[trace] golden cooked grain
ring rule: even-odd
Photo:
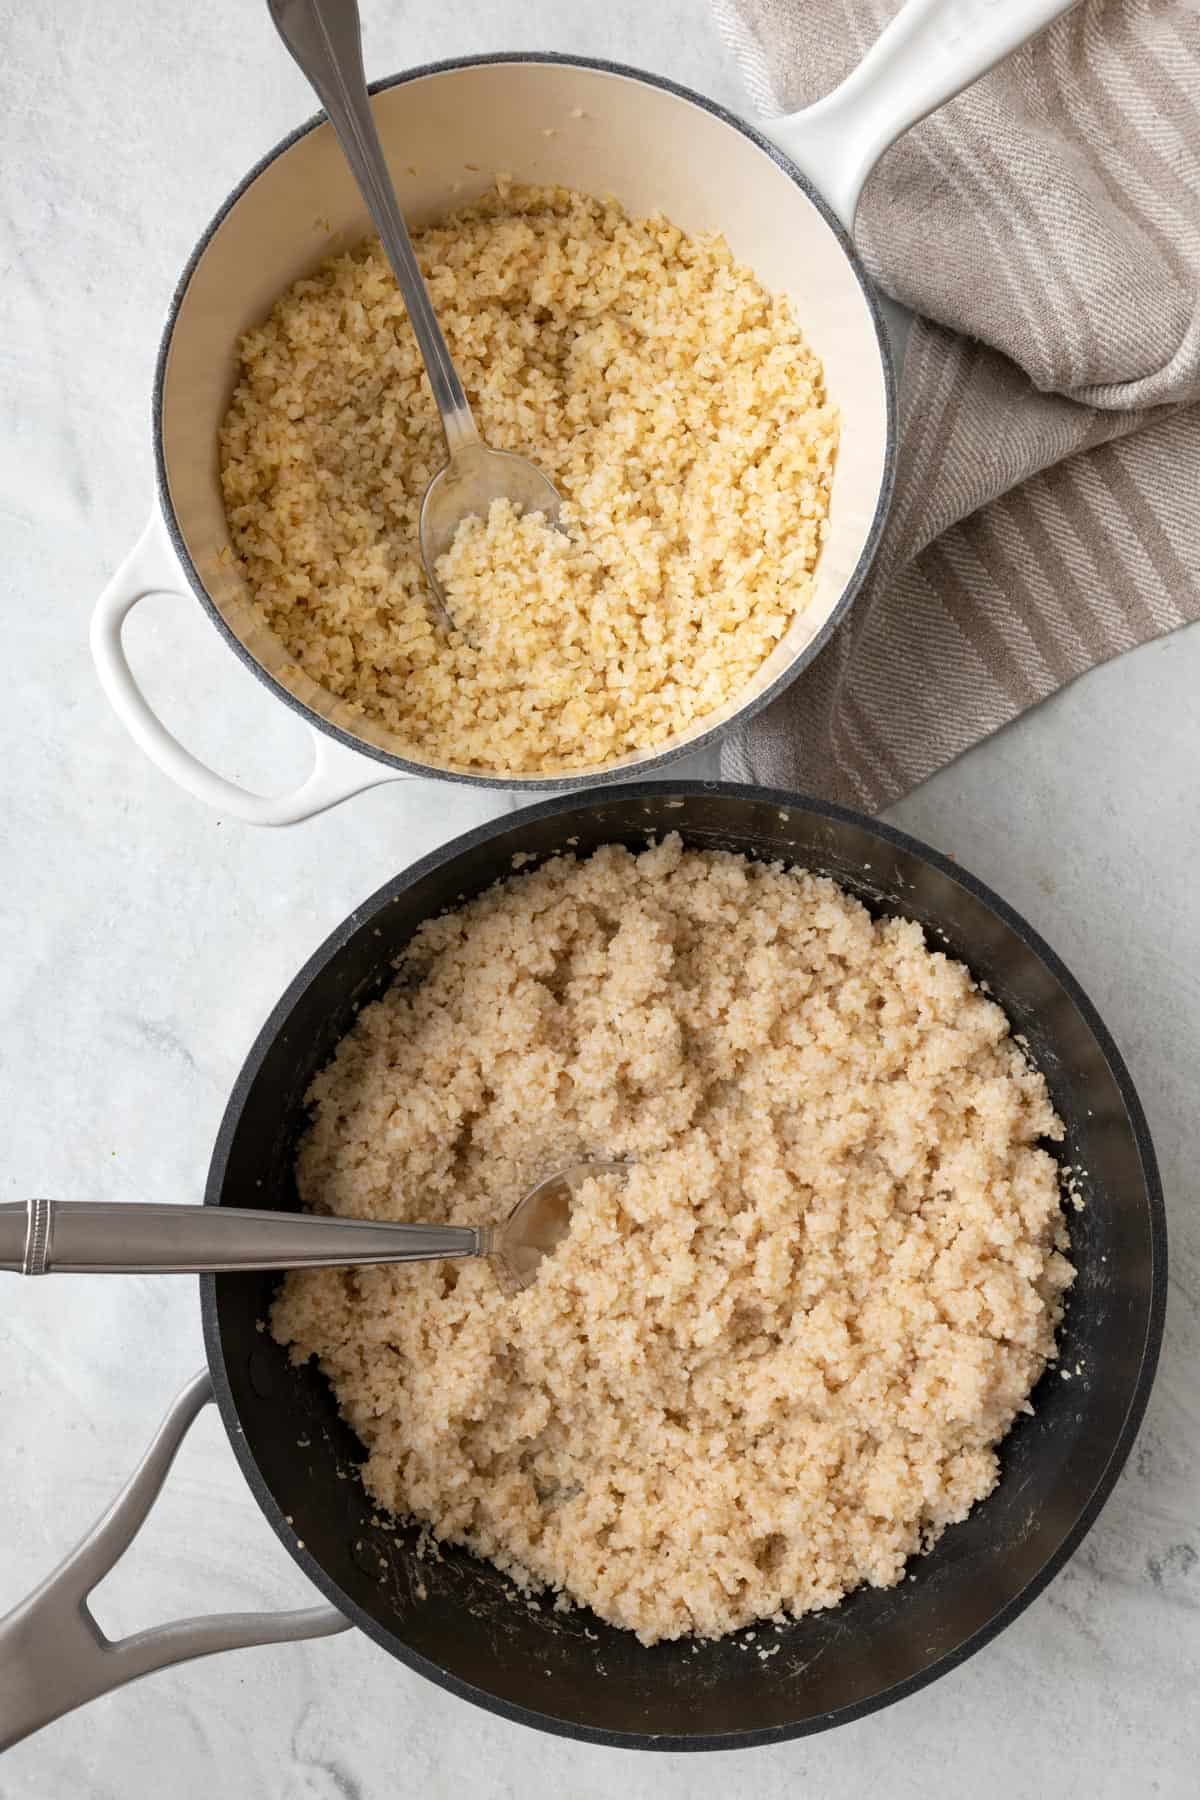
[[[819,367],[784,299],[770,296],[716,235],[689,238],[660,216],[630,220],[617,205],[563,190],[501,186],[415,241],[439,317],[487,443],[531,455],[565,496],[564,537],[502,505],[462,530],[441,568],[458,631],[446,632],[431,609],[416,534],[421,496],[445,453],[430,391],[398,290],[377,242],[333,259],[292,287],[241,344],[241,374],[220,437],[221,480],[233,544],[262,615],[311,678],[399,738],[414,758],[497,772],[528,773],[591,767],[655,745],[717,709],[747,684],[809,598],[826,520],[838,429]]]

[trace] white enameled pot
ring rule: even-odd
[[[503,170],[522,183],[557,183],[618,198],[633,215],[661,210],[688,233],[717,230],[770,289],[786,293],[825,369],[827,388],[843,419],[840,450],[814,597],[755,676],[725,707],[655,748],[577,772],[516,779],[411,758],[388,731],[363,721],[297,669],[278,640],[256,617],[230,546],[217,467],[217,433],[235,381],[237,341],[289,284],[370,231],[366,212],[328,123],[315,118],[270,153],[242,182],[201,238],[173,298],[161,345],[153,402],[158,499],[147,528],[100,598],[90,633],[101,682],[132,736],[165,774],[224,813],[267,826],[297,822],[381,782],[416,775],[528,790],[559,790],[651,771],[763,707],[811,661],[850,605],[878,544],[892,488],[895,451],[894,382],[878,309],[849,236],[862,183],[893,140],[1067,9],[1074,0],[908,0],[858,68],[836,91],[804,112],[754,129],[696,94],[637,71],[571,58],[517,55],[463,60],[401,74],[373,91],[374,114],[404,212],[416,229],[473,199]],[[121,648],[123,621],[141,598],[190,586],[240,659],[313,728],[314,762],[307,780],[291,793],[260,797],[215,774],[175,740],[141,694]]]

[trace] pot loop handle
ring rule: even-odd
[[[1078,2],[1074,0],[907,0],[853,72],[835,90],[798,114],[767,121],[763,129],[812,182],[850,233],[866,178],[888,147],[905,131],[963,90]]]
[[[311,818],[353,796],[385,782],[410,778],[406,774],[343,747],[325,733],[310,729],[314,745],[313,766],[307,779],[292,792],[274,796],[258,795],[217,774],[184,747],[165,727],[140,690],[124,652],[121,635],[126,617],[141,600],[155,593],[180,594],[180,572],[156,508],[145,530],[101,594],[92,617],[89,639],[99,678],[109,700],[130,735],[156,766],[185,790],[225,814],[262,826],[283,826]]]
[[[195,1377],[176,1399],[138,1468],[101,1519],[49,1577],[0,1622],[0,1752],[55,1719],[105,1693],[159,1669],[216,1652],[325,1636],[349,1629],[351,1622],[329,1605],[275,1613],[231,1613],[175,1621],[113,1642],[104,1635],[87,1604],[90,1593],[126,1551],[150,1512],[185,1435],[202,1408],[215,1398],[207,1369]]]

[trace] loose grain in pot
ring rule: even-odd
[[[661,216],[631,220],[617,204],[562,190],[501,185],[477,203],[414,238],[436,309],[486,442],[533,457],[563,494],[565,536],[501,503],[464,527],[438,569],[457,630],[448,633],[431,605],[416,534],[421,497],[446,454],[430,391],[398,290],[377,241],[335,258],[285,292],[266,321],[241,340],[241,375],[220,435],[221,478],[233,545],[260,612],[305,672],[418,759],[495,772],[534,773],[594,766],[658,744],[724,705],[748,683],[810,597],[827,516],[838,429],[820,367],[785,299],[769,294],[716,235],[687,236]]]
[[[505,1298],[486,1263],[291,1273],[272,1310],[271,1329],[297,1361],[316,1355],[367,1455],[362,1478],[379,1506],[490,1559],[528,1590],[548,1588],[652,1642],[830,1606],[862,1582],[885,1587],[997,1482],[997,1448],[1053,1353],[1062,1295],[1072,1279],[1056,1164],[1043,1142],[1063,1135],[1042,1078],[1012,1039],[1004,1013],[908,920],[876,920],[828,879],[687,848],[674,837],[636,857],[619,846],[529,870],[416,932],[388,994],[364,1011],[310,1091],[316,1114],[297,1161],[305,1204],[347,1216],[479,1223],[498,1217],[539,1176],[584,1155],[635,1158],[626,1176],[593,1178],[576,1201],[570,1232],[528,1291]]]

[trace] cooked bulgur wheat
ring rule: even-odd
[[[457,631],[444,630],[431,606],[416,536],[421,495],[445,455],[437,414],[399,292],[377,241],[335,258],[284,293],[265,323],[241,339],[241,376],[220,435],[221,478],[233,544],[261,613],[310,677],[397,736],[415,757],[486,770],[531,772],[592,766],[656,744],[722,705],[751,678],[812,594],[838,434],[820,368],[783,298],[770,296],[716,235],[689,238],[663,218],[629,219],[617,205],[564,190],[504,185],[414,241],[444,332],[487,443],[531,456],[564,495],[564,536],[502,504],[464,528],[440,568]]]
[[[552,1587],[649,1642],[690,1633],[715,1636],[759,1618],[831,1606],[861,1582],[884,1587],[996,1483],[997,1448],[1053,1352],[1062,1294],[1072,1278],[1055,1161],[1037,1140],[1062,1137],[1043,1079],[1013,1042],[1004,1013],[910,921],[876,920],[831,881],[667,841],[639,856],[608,846],[587,860],[555,859],[420,927],[385,998],[365,1009],[310,1092],[317,1113],[297,1159],[300,1192],[308,1207],[350,1216],[477,1223],[499,1218],[536,1179],[580,1156],[637,1158],[627,1175],[591,1179],[574,1205],[571,1231],[528,1290],[507,1299],[483,1262],[289,1274],[270,1321],[295,1361],[316,1355],[368,1456],[362,1476],[376,1503],[490,1559],[525,1588]]]

